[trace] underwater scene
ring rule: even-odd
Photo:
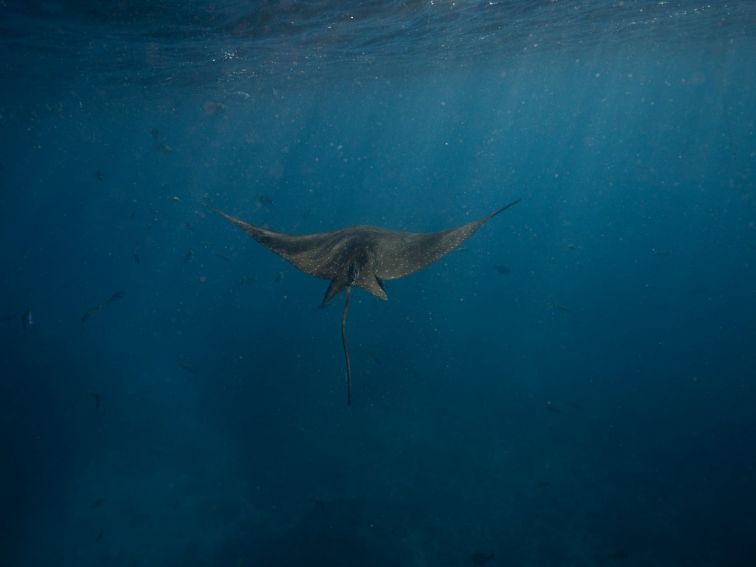
[[[251,567],[756,566],[756,1],[630,0],[312,0],[0,0],[0,567]]]

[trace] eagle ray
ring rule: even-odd
[[[346,334],[346,326],[352,286],[357,286],[383,300],[388,300],[383,281],[400,278],[420,270],[454,250],[490,219],[520,202],[519,198],[479,219],[454,228],[435,232],[420,233],[390,230],[368,225],[356,225],[329,232],[298,235],[275,232],[248,223],[217,209],[212,209],[241,229],[259,243],[280,256],[303,272],[330,281],[321,305],[326,304],[341,291],[345,291],[345,301],[341,319],[342,341],[346,364],[348,406],[352,401],[352,373]]]

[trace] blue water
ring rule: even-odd
[[[756,4],[751,1],[583,2],[235,2],[4,0],[0,4],[0,480],[0,565],[5,566],[629,566],[756,566]],[[354,404],[347,406],[340,324],[342,297],[318,310],[327,282],[301,273],[208,210],[214,206],[260,226],[291,233],[320,232],[358,223],[422,232],[458,226],[519,198],[523,202],[492,220],[455,252],[417,274],[386,283],[388,303],[355,289],[348,328],[354,376]]]

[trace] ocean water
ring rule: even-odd
[[[1,566],[398,566],[756,566],[756,2],[743,1],[452,1],[318,2],[1,0],[0,7],[0,557]],[[343,295],[318,310],[328,282],[303,274],[210,210],[214,207],[273,230],[303,235],[362,223],[409,231],[441,230],[472,221],[517,198],[522,201],[486,224],[457,250],[412,276],[386,282],[387,303],[355,288],[348,326],[355,400],[347,407],[340,323]]]

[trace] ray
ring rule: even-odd
[[[352,396],[352,373],[347,341],[346,326],[352,287],[357,286],[383,300],[389,299],[383,282],[407,276],[420,270],[454,250],[490,219],[520,202],[518,199],[474,221],[447,230],[421,233],[389,230],[369,225],[356,225],[329,232],[297,235],[276,232],[253,225],[217,209],[213,210],[238,227],[255,240],[305,273],[330,281],[322,302],[324,306],[338,293],[345,291],[345,302],[342,314],[342,342],[346,361],[347,383],[347,401],[351,406]]]

